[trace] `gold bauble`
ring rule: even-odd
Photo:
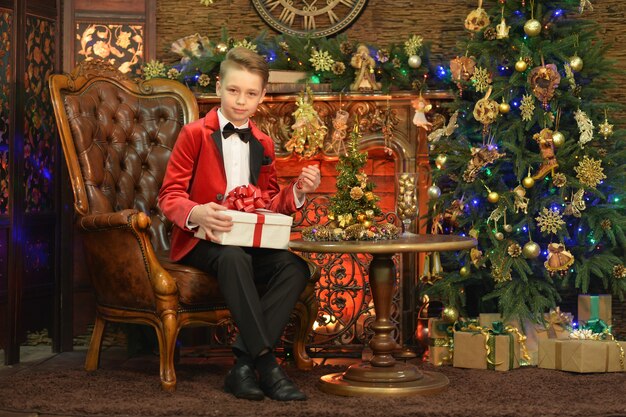
[[[422,63],[422,59],[417,55],[411,55],[408,59],[408,63],[409,67],[416,69],[420,67]]]
[[[579,72],[583,69],[583,60],[579,56],[575,55],[569,59],[569,64],[572,70]]]
[[[541,250],[539,245],[533,241],[528,241],[523,247],[522,252],[525,258],[530,259],[534,259],[538,257],[540,253],[540,249]]]
[[[461,267],[459,272],[462,277],[466,277],[470,275],[470,269],[468,266],[465,266]]]
[[[372,221],[370,220],[364,220],[362,224],[366,227],[369,228],[372,226]]]
[[[442,169],[445,165],[447,161],[447,156],[444,154],[439,154],[435,159],[435,163],[438,169]]]
[[[225,43],[221,42],[216,45],[216,51],[219,53],[226,53],[228,49],[228,47]]]
[[[453,307],[445,307],[442,311],[442,312],[441,316],[443,320],[449,323],[453,323],[457,321],[459,317],[459,313],[457,309]]]
[[[528,66],[527,62],[521,59],[515,63],[515,70],[519,72],[525,72],[528,67]]]
[[[493,191],[491,192],[489,192],[487,199],[490,203],[494,203],[494,204],[498,202],[500,198],[500,196],[497,192]]]
[[[440,197],[441,193],[441,190],[438,186],[434,185],[433,185],[428,188],[427,192],[429,199],[434,200]]]
[[[542,28],[542,24],[536,19],[529,19],[524,25],[524,31],[528,36],[532,37],[536,36],[540,34]]]
[[[357,220],[359,223],[363,223],[366,219],[367,218],[365,214],[363,213],[361,213],[357,215]]]
[[[554,131],[552,135],[552,137],[553,143],[555,147],[559,147],[564,144],[565,140],[565,136],[559,131]]]
[[[501,232],[496,232],[495,234],[495,238],[500,241],[502,241],[504,238],[504,234]]]
[[[506,102],[502,101],[498,106],[499,112],[502,114],[507,114],[510,110],[510,105]]]
[[[511,224],[505,224],[503,227],[504,231],[508,233],[512,232],[513,228]]]
[[[522,184],[525,188],[529,189],[533,187],[535,183],[535,181],[531,176],[527,176],[522,180]]]

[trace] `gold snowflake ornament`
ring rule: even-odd
[[[477,67],[471,79],[474,84],[476,91],[481,92],[487,90],[492,81],[488,70],[481,67]]]
[[[406,41],[405,40],[404,46],[405,44],[405,51],[408,56],[415,55],[417,55],[422,46],[423,40],[422,36],[414,35],[413,36]]]
[[[541,232],[556,234],[562,228],[565,223],[562,219],[562,216],[560,212],[557,208],[547,209],[549,208],[544,207],[542,211],[536,219],[536,220]]]
[[[148,80],[154,78],[160,78],[166,76],[166,71],[165,66],[162,62],[153,59],[143,65],[142,70],[144,79]]]
[[[577,177],[581,183],[590,187],[594,188],[604,179],[606,179],[606,175],[603,173],[603,169],[601,166],[602,161],[593,159],[585,155],[582,160],[577,167],[574,167],[574,169],[577,173]]]
[[[610,136],[613,135],[613,130],[614,126],[611,124],[609,124],[608,119],[605,119],[604,122],[599,125],[599,133],[603,136],[605,140]]]
[[[251,50],[255,52],[257,51],[257,45],[245,39],[244,40],[238,41],[233,45],[236,47],[243,47]]]
[[[335,61],[333,60],[328,51],[314,50],[311,55],[310,61],[314,67],[316,71],[330,71],[332,68]]]
[[[524,95],[521,101],[520,109],[523,122],[524,121],[529,121],[531,120],[535,110],[534,97],[529,94]]]

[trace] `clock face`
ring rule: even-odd
[[[283,33],[298,36],[322,37],[331,35],[345,28],[355,20],[366,4],[367,0],[252,0],[253,5],[263,20],[275,29]]]

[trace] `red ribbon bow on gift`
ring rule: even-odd
[[[258,209],[265,209],[269,200],[269,195],[267,192],[263,192],[258,188],[252,184],[239,186],[230,191],[227,197],[225,204],[227,208],[250,213]]]

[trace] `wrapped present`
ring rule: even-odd
[[[538,340],[548,338],[548,333],[545,326],[539,323],[535,323],[528,319],[522,321],[516,320],[509,320],[504,323],[506,325],[520,330],[522,334],[526,337],[525,342],[526,351],[529,357],[528,360],[521,360],[520,365],[524,366],[528,365],[533,366],[537,366],[538,356]],[[494,323],[502,321],[501,315],[498,313],[481,313],[479,316],[479,324],[483,327],[492,328]]]
[[[572,339],[565,340],[553,339],[540,340],[539,347],[539,360],[538,365],[540,368],[561,370],[565,371],[581,373],[602,372],[621,372],[625,371],[623,342],[619,342],[614,340]]]
[[[602,320],[610,326],[612,323],[612,296],[606,294],[602,295],[578,295],[578,320],[580,324],[583,324],[590,320]]]
[[[494,322],[492,330],[475,324],[461,325],[454,331],[454,345],[453,366],[462,368],[485,369],[491,369],[501,371],[505,371],[519,367],[521,358],[528,360],[524,345],[525,337],[517,329],[505,325],[501,322]]]
[[[562,312],[558,306],[557,308],[551,309],[548,313],[544,313],[544,322],[545,320],[547,334],[549,338],[560,339],[568,339],[572,329],[573,315],[569,313]]]
[[[213,242],[225,245],[282,249],[287,249],[290,238],[291,228],[293,217],[265,210],[269,196],[258,188],[251,184],[246,186],[238,186],[227,195],[225,206],[230,209],[222,212],[232,217],[233,226],[230,232],[213,232],[216,238]],[[201,239],[207,239],[204,231],[199,227],[194,236]]]
[[[436,366],[448,365],[452,365],[453,349],[453,328],[451,323],[442,319],[436,318],[430,318],[428,321],[429,347],[429,362]]]
[[[214,242],[225,245],[268,248],[283,249],[287,249],[290,238],[291,226],[293,221],[292,217],[264,210],[260,210],[250,213],[232,210],[227,210],[223,213],[232,217],[233,222],[233,226],[230,232],[214,232],[217,239]],[[194,235],[197,238],[205,239],[206,237],[203,230],[199,228]]]

